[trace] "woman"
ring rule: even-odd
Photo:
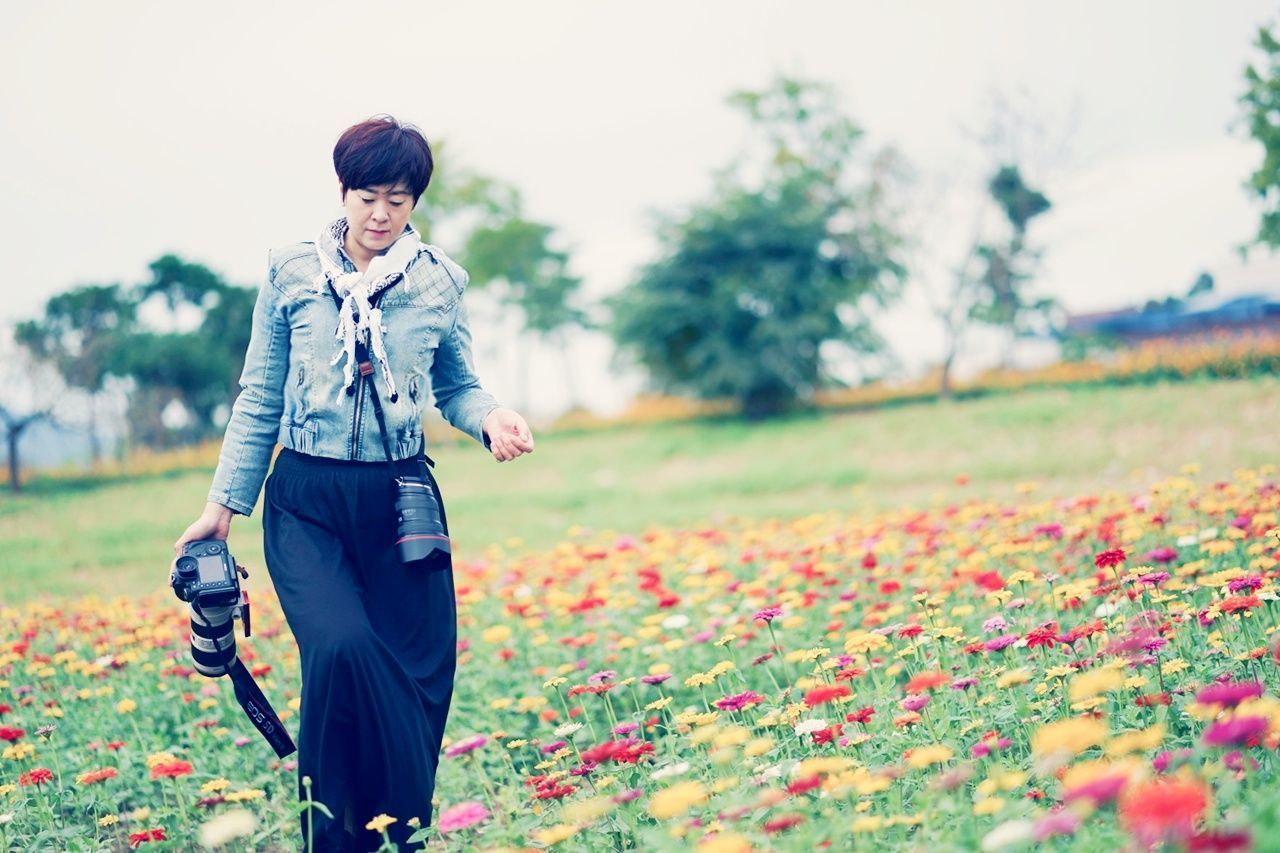
[[[233,514],[250,515],[266,478],[263,524],[266,565],[300,652],[302,672],[298,778],[311,780],[310,797],[326,805],[335,818],[311,810],[313,849],[374,849],[381,840],[364,825],[380,812],[398,818],[387,831],[399,843],[412,834],[411,818],[430,824],[436,766],[452,693],[456,656],[456,620],[453,579],[448,563],[400,562],[396,548],[395,486],[386,461],[383,436],[401,474],[424,476],[418,454],[428,385],[448,422],[482,443],[499,463],[533,451],[533,438],[525,420],[481,389],[473,368],[467,313],[462,299],[468,273],[435,247],[423,244],[407,220],[431,177],[433,162],[429,144],[417,129],[382,115],[344,131],[333,152],[344,216],[323,229],[316,240],[270,251],[268,275],[257,298],[244,370],[204,512],[175,543],[227,536]],[[265,477],[275,443],[284,445],[269,479]]]

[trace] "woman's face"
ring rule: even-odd
[[[392,185],[383,185],[345,190],[342,200],[348,224],[348,241],[372,256],[382,252],[402,234],[413,208],[413,195],[404,183]]]

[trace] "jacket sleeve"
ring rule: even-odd
[[[475,439],[488,449],[489,441],[483,430],[484,418],[500,405],[496,399],[481,387],[475,371],[471,347],[471,336],[466,305],[460,295],[452,327],[442,335],[431,368],[432,393],[437,407],[447,422]],[[466,273],[462,271],[463,281],[461,289],[465,289]]]
[[[270,258],[268,275],[258,294],[253,313],[251,334],[239,383],[241,390],[234,403],[226,430],[208,500],[225,506],[237,513],[248,516],[257,502],[278,436],[283,408],[283,389],[289,361],[290,330],[281,291],[276,286],[274,260]]]

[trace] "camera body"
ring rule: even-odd
[[[223,540],[197,540],[185,544],[182,555],[178,558],[171,583],[177,597],[184,602],[198,602],[202,608],[235,606],[241,602],[238,567]]]
[[[397,533],[396,546],[401,562],[406,563],[428,560],[428,567],[446,568],[451,550],[450,541],[440,505],[433,487],[434,483],[420,477],[400,474],[396,479],[396,493],[395,506],[397,517]]]

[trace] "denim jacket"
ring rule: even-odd
[[[417,453],[428,389],[446,421],[488,447],[481,424],[499,402],[481,388],[473,366],[469,325],[463,296],[469,277],[465,270],[434,246],[424,245],[401,279],[381,295],[385,349],[399,392],[394,403],[379,373],[357,379],[355,393],[336,402],[344,383],[341,365],[330,364],[341,343],[335,337],[338,315],[329,285],[316,285],[321,270],[314,243],[304,241],[270,251],[268,274],[257,298],[243,371],[208,499],[248,516],[258,499],[276,443],[305,454],[351,460],[379,461],[385,458],[366,383],[376,382],[393,456],[399,460]],[[344,252],[339,255],[348,273],[356,269]]]

